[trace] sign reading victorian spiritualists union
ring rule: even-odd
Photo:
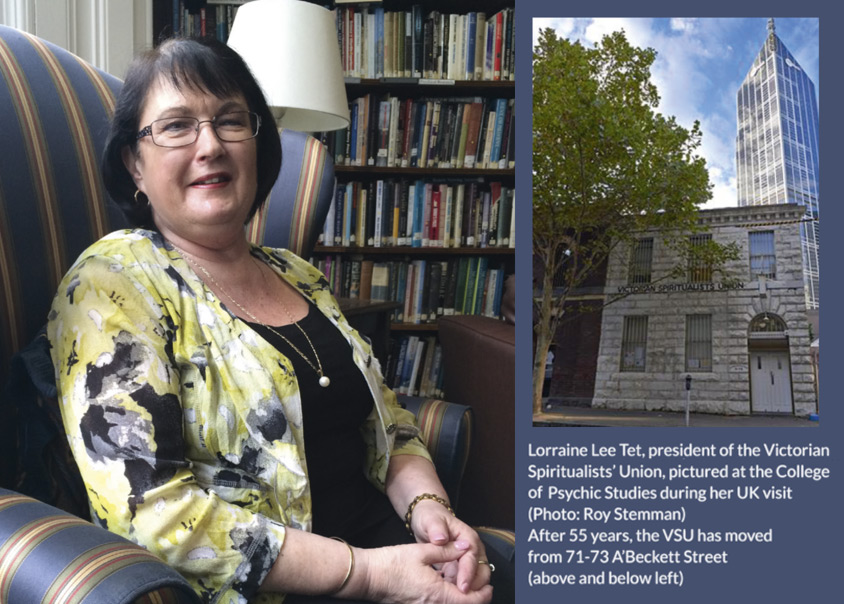
[[[740,281],[725,281],[723,282],[685,283],[675,283],[653,284],[631,285],[620,286],[616,289],[618,294],[643,294],[689,292],[709,292],[742,289],[746,286]]]

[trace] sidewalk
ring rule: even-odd
[[[685,427],[685,413],[655,411],[629,411],[588,408],[584,407],[554,406],[533,417],[533,426],[607,427]],[[817,427],[820,422],[792,416],[766,415],[738,416],[727,416],[698,413],[689,413],[689,427]]]

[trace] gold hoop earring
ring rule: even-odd
[[[134,199],[135,204],[141,204],[141,202],[138,197],[142,192],[138,189],[137,189],[133,197]],[[149,204],[149,200],[147,198],[147,202],[143,205],[147,205]]]

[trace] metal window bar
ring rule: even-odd
[[[686,326],[686,371],[712,371],[712,336],[711,315],[687,315]]]
[[[703,259],[694,257],[689,259],[689,282],[694,283],[707,283],[712,281],[712,267],[710,263]],[[712,239],[711,234],[699,234],[690,237],[690,244],[692,248],[705,245]]]
[[[751,278],[755,278],[761,275],[769,279],[776,279],[776,262],[774,236],[774,231],[756,231],[749,233],[750,266],[751,272]]]
[[[624,316],[622,339],[622,350],[620,370],[624,372],[644,372],[646,368],[647,336],[648,316]]]
[[[639,284],[647,284],[651,282],[651,276],[653,256],[653,238],[645,238],[637,241],[631,253],[628,277],[628,284],[632,285]]]

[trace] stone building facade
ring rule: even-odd
[[[592,407],[682,411],[687,403],[686,377],[691,375],[690,408],[693,412],[724,414],[782,413],[805,416],[817,411],[810,350],[810,329],[807,317],[802,265],[800,228],[805,218],[805,209],[795,204],[726,208],[702,211],[699,220],[707,229],[702,236],[723,244],[734,242],[740,250],[739,259],[727,262],[725,276],[734,278],[732,283],[703,266],[688,267],[683,278],[667,278],[678,259],[657,233],[644,233],[634,244],[614,251],[607,266],[606,297],[627,294],[604,308]]]

